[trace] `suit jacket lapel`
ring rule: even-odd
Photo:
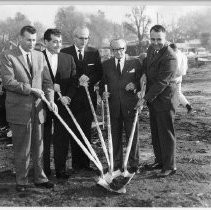
[[[23,65],[24,69],[29,76],[31,79],[32,77],[32,76],[30,72],[29,68],[23,56],[23,55],[20,50],[19,47],[17,47],[16,52],[17,57],[21,64]]]
[[[122,70],[122,74],[121,75],[125,74],[126,73],[129,66],[129,61],[125,59],[125,61],[124,66]]]
[[[31,53],[32,57],[32,71],[33,73],[32,78],[36,73],[36,68],[35,68],[37,64],[36,62],[38,59],[37,60],[37,55],[33,49]]]
[[[119,72],[117,72],[117,67],[115,62],[115,58],[113,57],[111,60],[111,69],[113,69],[114,73],[114,75],[115,73],[118,78],[121,76],[119,76]]]

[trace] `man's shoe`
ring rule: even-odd
[[[158,175],[157,173],[157,177],[164,178],[168,176],[172,175],[176,173],[176,169],[172,169],[168,170],[162,170]]]
[[[51,182],[49,181],[47,182],[39,183],[35,183],[35,186],[41,188],[53,188],[54,186],[55,185]]]
[[[85,167],[83,168],[85,171],[92,172],[96,172],[98,170],[96,170],[91,167]]]
[[[66,172],[62,172],[58,173],[57,171],[56,175],[57,179],[67,179],[71,176]]]
[[[187,112],[188,114],[192,113],[193,109],[191,105],[189,104],[187,104],[186,107],[187,108]]]
[[[45,175],[48,177],[52,176],[51,175],[51,170],[44,170]]]
[[[23,192],[27,191],[28,186],[26,185],[16,185],[16,191],[19,192]]]
[[[153,164],[148,164],[144,165],[144,168],[149,171],[150,171],[158,169],[162,169],[162,165],[158,163],[151,163]]]

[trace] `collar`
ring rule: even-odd
[[[51,58],[59,56],[57,55],[59,54],[54,53],[56,54],[52,54],[46,47],[46,53],[48,58]]]
[[[24,57],[26,57],[26,56],[28,53],[31,57],[31,52],[26,52],[21,46],[20,44],[19,47],[19,48]]]
[[[84,48],[80,50],[79,48],[75,45],[74,44],[77,55],[79,52],[78,53],[79,49],[81,52],[83,56],[84,53]]]
[[[124,63],[125,61],[125,56],[121,58],[120,61],[120,63]],[[115,63],[117,66],[118,62],[119,58],[118,60],[115,56]]]

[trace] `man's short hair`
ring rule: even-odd
[[[89,33],[89,29],[85,26],[79,26],[75,28],[73,32],[73,35],[74,37],[77,36],[78,32],[82,30],[87,30],[88,34]]]
[[[120,41],[124,42],[125,46],[126,49],[127,45],[127,44],[125,40],[121,38],[115,38],[117,39],[112,39],[110,42],[110,46],[112,49],[112,43],[115,42]]]
[[[61,31],[58,29],[53,29],[49,28],[51,29],[47,29],[44,34],[44,40],[51,41],[51,35],[52,35],[60,37],[61,35]]]
[[[165,33],[166,31],[166,29],[161,25],[154,25],[150,30],[150,34],[153,29],[155,32],[161,32]]]
[[[23,27],[22,28],[20,31],[20,35],[23,36],[25,32],[27,32],[31,34],[35,34],[37,32],[36,29],[32,26],[28,25]]]

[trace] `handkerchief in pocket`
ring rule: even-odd
[[[90,63],[90,64],[87,65],[90,66],[94,65],[94,63]]]
[[[133,67],[133,69],[128,72],[130,73],[135,73],[135,69]]]

